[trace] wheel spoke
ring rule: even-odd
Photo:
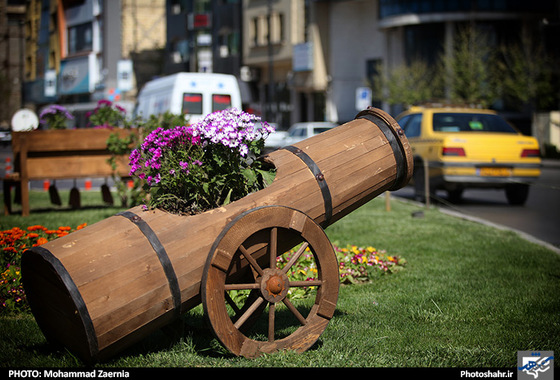
[[[289,300],[287,297],[282,300],[283,302],[287,307],[294,315],[298,320],[302,326],[305,326],[307,322],[306,321],[306,320],[301,314]]]
[[[269,306],[269,310],[268,331],[268,339],[269,343],[274,341],[275,331],[275,303],[270,303]]]
[[[233,310],[235,314],[238,314],[240,311],[236,304],[226,291],[224,294],[226,302],[228,303]]]
[[[259,275],[263,276],[263,271],[262,269],[256,261],[249,253],[242,244],[241,246],[240,244],[239,249],[242,254],[248,261],[253,268],[257,271]]]
[[[264,298],[259,296],[255,301],[240,317],[235,323],[234,326],[236,329],[240,329],[243,325],[251,316],[258,308],[260,305],[264,300]]]
[[[270,239],[269,248],[270,258],[269,267],[272,269],[276,267],[277,249],[277,233],[278,229],[275,227],[271,229],[270,234]]]
[[[227,291],[232,290],[242,290],[259,289],[260,285],[257,283],[244,283],[240,284],[225,284],[223,288]]]
[[[319,280],[310,280],[306,281],[290,281],[289,283],[290,287],[300,287],[317,286],[321,286],[323,283],[323,281]]]
[[[304,242],[299,249],[289,261],[286,265],[282,270],[285,275],[288,271],[299,258],[303,253],[309,245],[309,243],[308,242]]]

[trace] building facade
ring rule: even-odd
[[[25,49],[24,42],[25,26],[24,22],[26,13],[25,0],[0,0],[0,108],[0,129],[9,129],[13,114],[24,105],[22,84],[24,80],[24,55]]]
[[[268,121],[277,123],[280,129],[286,129],[292,124],[298,121],[324,120],[326,93],[328,87],[327,58],[328,30],[325,25],[326,15],[322,6],[306,0],[243,0],[243,78],[248,82],[256,96],[256,100],[252,106]]]
[[[551,58],[560,59],[560,46],[554,41],[560,30],[560,3],[556,0],[515,1],[487,0],[440,1],[436,0],[387,0],[319,1],[314,4],[327,8],[329,44],[329,76],[333,78],[327,96],[327,118],[340,122],[348,120],[355,114],[356,89],[371,82],[372,77],[379,74],[375,68],[378,63],[387,69],[419,60],[435,66],[440,56],[448,54],[453,47],[453,40],[458,31],[467,25],[474,25],[487,35],[491,49],[497,49],[499,45],[519,38],[524,34],[531,33],[544,44],[547,53]],[[512,114],[503,101],[493,105],[511,118],[519,118],[520,127],[530,122],[530,115]],[[395,114],[402,109],[397,106],[390,107],[386,104],[376,104]]]
[[[496,0],[468,0],[452,1],[430,0],[75,0],[3,0],[0,16],[5,33],[0,41],[1,58],[4,63],[2,74],[11,78],[14,96],[6,98],[12,108],[34,103],[39,107],[51,103],[65,104],[74,109],[88,109],[100,99],[128,102],[127,108],[133,107],[135,95],[145,82],[156,76],[188,71],[229,73],[238,77],[242,92],[244,107],[285,129],[295,122],[328,120],[341,123],[352,119],[372,97],[371,80],[378,74],[379,65],[388,69],[420,58],[432,66],[442,54],[448,52],[458,28],[467,24],[475,24],[489,34],[491,43],[498,44],[530,31],[537,34],[552,57],[560,57],[556,36],[560,33],[559,0],[510,1]],[[373,103],[395,114],[400,109],[381,103]],[[18,33],[25,36],[23,41],[15,37]]]
[[[137,89],[154,75],[161,73],[162,63],[162,48],[165,42],[165,9],[163,0],[27,0],[25,23],[25,52],[23,98],[25,103],[34,105],[37,114],[43,106],[53,103],[64,105],[74,114],[76,126],[83,127],[86,123],[86,113],[94,109],[99,100],[106,99],[117,103],[132,113]]]

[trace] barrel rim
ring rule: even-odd
[[[403,130],[395,119],[383,110],[373,107],[368,107],[367,109],[360,112],[356,115],[355,119],[366,119],[378,126],[387,138],[393,150],[394,155],[397,162],[397,175],[394,184],[389,190],[397,190],[405,186],[409,181],[412,175],[413,167],[413,162],[412,151],[409,143]]]
[[[22,279],[28,302],[33,312],[35,303],[34,296],[28,296],[34,294],[34,290],[26,288],[26,264],[29,260],[33,260],[34,255],[39,257],[45,262],[52,267],[54,271],[58,274],[59,279],[64,286],[70,297],[75,307],[80,318],[87,341],[87,348],[89,352],[89,358],[84,358],[89,360],[94,359],[99,354],[99,347],[92,320],[84,300],[77,286],[69,273],[59,259],[55,256],[46,248],[39,246],[28,249],[22,256]],[[37,322],[45,336],[49,337],[49,332],[44,329],[44,321],[39,320],[36,315]],[[66,346],[65,342],[59,342]]]

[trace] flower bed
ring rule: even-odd
[[[23,286],[21,280],[20,263],[23,252],[29,248],[44,244],[49,241],[68,234],[72,232],[72,228],[68,226],[61,226],[56,229],[50,229],[39,225],[29,226],[26,230],[16,227],[9,230],[0,231],[0,270],[2,271],[0,275],[0,312],[21,311],[29,309],[26,301]],[[76,230],[84,228],[86,224],[85,223],[78,226]]]
[[[406,262],[404,258],[393,255],[388,255],[386,251],[377,249],[371,246],[365,247],[359,247],[355,245],[348,245],[343,247],[333,244],[339,265],[339,270],[340,282],[343,284],[353,284],[371,282],[376,276],[393,273],[400,270],[405,266]],[[311,251],[307,248],[296,264],[289,269],[288,274],[292,281],[310,281],[317,278],[317,267]],[[299,298],[307,296],[311,288],[303,287],[290,289],[292,299],[295,297]],[[281,268],[288,263],[290,259],[297,249],[296,248],[277,258],[277,266]]]

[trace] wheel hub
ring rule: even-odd
[[[281,293],[284,288],[284,285],[281,277],[276,275],[274,275],[268,280],[267,285],[267,289],[270,295],[274,295],[275,296]]]
[[[276,303],[282,300],[286,296],[289,289],[289,280],[287,276],[281,270],[277,269],[265,269],[261,281],[261,292],[264,299],[270,302]]]

